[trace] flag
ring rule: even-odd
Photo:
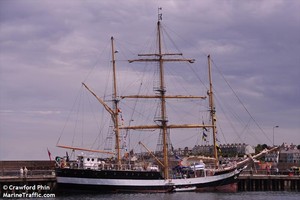
[[[51,157],[51,153],[47,147],[47,150],[50,161],[52,161]]]
[[[202,140],[206,141],[207,133],[206,135],[204,131],[203,130]]]
[[[175,158],[178,160],[182,160],[182,158],[177,155],[175,155]]]

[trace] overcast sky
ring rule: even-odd
[[[179,49],[185,53],[185,57],[200,57],[205,64],[207,53],[212,55],[214,65],[220,68],[223,74],[253,118],[246,117],[244,121],[251,120],[251,124],[258,124],[263,131],[255,132],[253,137],[243,135],[237,140],[235,135],[231,135],[222,143],[243,142],[251,144],[264,143],[271,145],[273,130],[275,131],[275,144],[284,142],[300,144],[300,0],[269,0],[263,1],[215,0],[163,0],[159,1],[123,0],[84,1],[74,0],[49,1],[45,0],[0,0],[0,7],[0,160],[39,159],[48,159],[47,147],[54,155],[65,151],[54,148],[57,142],[81,84],[89,75],[101,53],[107,46],[112,35],[120,41],[129,46],[144,45],[152,36],[157,19],[158,7],[162,7],[163,23],[180,39],[174,39]],[[225,91],[219,89],[221,97],[226,100],[228,95]],[[137,47],[127,47],[139,53]],[[185,143],[183,147],[194,144]],[[272,129],[278,124],[279,128]]]

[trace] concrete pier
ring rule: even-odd
[[[300,191],[300,177],[299,175],[295,176],[281,175],[243,175],[243,174],[239,176],[238,189],[240,191]]]

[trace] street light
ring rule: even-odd
[[[275,128],[279,128],[278,124],[277,126],[274,126],[273,129],[273,148],[274,146],[274,130]]]

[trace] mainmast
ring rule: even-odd
[[[166,107],[165,92],[166,94],[165,86],[164,73],[163,60],[162,49],[160,24],[160,20],[161,18],[160,17],[157,23],[158,31],[157,31],[159,50],[159,60],[160,80],[160,87],[158,91],[160,93],[161,103],[161,122],[162,132],[163,142],[164,168],[164,177],[168,177],[168,165],[169,167],[168,160],[168,148],[167,137],[168,139],[167,132],[167,124]]]
[[[208,56],[208,64],[209,82],[209,89],[208,93],[209,97],[209,101],[210,113],[212,126],[213,134],[213,142],[214,150],[215,166],[218,167],[218,152],[216,140],[216,117],[215,112],[216,114],[215,107],[213,97],[213,89],[212,82],[211,65],[211,59],[209,54]]]
[[[185,61],[192,63],[195,61],[192,59],[167,58],[170,56],[181,56],[181,53],[164,53],[162,49],[162,35],[161,26],[162,14],[158,12],[157,32],[158,44],[158,53],[150,54],[139,54],[138,56],[150,57],[151,58],[146,58],[133,60],[129,60],[129,62],[158,62],[159,66],[159,74],[160,84],[157,90],[158,94],[154,96],[134,96],[134,98],[160,98],[161,109],[160,116],[159,120],[155,120],[161,124],[147,126],[127,127],[120,127],[126,129],[143,129],[156,128],[162,130],[163,148],[163,160],[164,178],[167,179],[169,178],[168,146],[169,146],[168,141],[168,128],[188,128],[203,127],[203,125],[188,125],[188,124],[176,126],[177,125],[168,125],[167,115],[166,110],[166,98],[204,98],[206,97],[184,96],[166,96],[166,89],[164,76],[164,62],[168,62]],[[161,8],[158,9],[161,10]],[[128,97],[131,98],[133,97]]]

